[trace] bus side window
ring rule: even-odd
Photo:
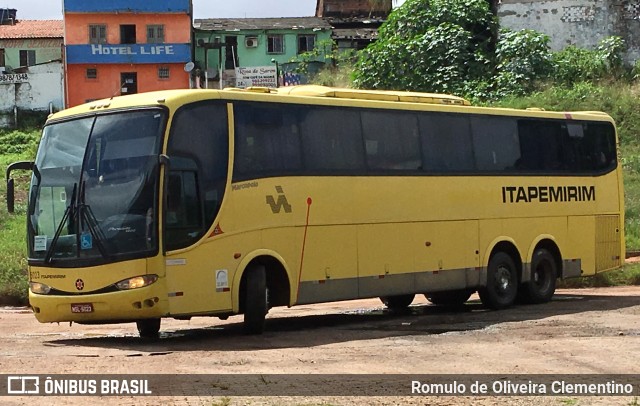
[[[368,168],[375,171],[398,170],[413,171],[421,169],[422,163],[417,119],[414,113],[394,112],[384,112],[362,111],[361,116],[367,163]]]
[[[518,120],[518,129],[520,144],[521,159],[519,165],[516,169],[521,172],[552,172],[562,169],[561,160],[561,148],[560,141],[561,127],[559,122],[548,120],[524,120]]]
[[[166,221],[168,240],[169,244],[168,248],[172,250],[174,244],[181,244],[189,242],[197,235],[201,232],[202,224],[201,219],[202,219],[196,171],[173,171],[169,174],[167,189],[167,198]]]

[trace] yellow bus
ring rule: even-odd
[[[157,336],[161,318],[243,315],[246,333],[262,333],[269,308],[379,296],[390,309],[406,308],[419,293],[437,305],[460,305],[476,291],[487,308],[500,309],[518,303],[547,303],[554,293],[557,279],[591,275],[619,267],[624,257],[622,180],[614,121],[600,112],[555,112],[474,107],[462,98],[433,94],[298,86],[278,89],[180,90],[148,93],[97,101],[54,114],[46,122],[35,163],[15,163],[7,169],[9,208],[13,207],[13,169],[33,170],[27,213],[29,300],[38,321],[90,323],[136,322],[141,337]]]

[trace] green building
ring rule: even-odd
[[[274,72],[281,73],[287,69],[292,58],[301,53],[313,50],[319,44],[326,44],[331,40],[332,26],[324,20],[316,17],[301,17],[297,18],[253,18],[231,19],[195,19],[194,26],[195,69],[192,74],[199,80],[200,87],[216,88],[236,85],[236,68],[260,68],[272,67]],[[318,62],[324,62],[322,57]]]
[[[63,20],[2,20],[0,27],[0,71],[10,72],[14,69],[32,66],[55,60],[61,60],[62,56],[63,30]],[[0,16],[5,15],[0,12]]]

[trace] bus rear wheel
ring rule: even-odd
[[[547,249],[537,249],[534,253],[531,263],[531,277],[530,281],[523,283],[520,287],[518,295],[518,299],[525,303],[530,303],[534,304],[545,303],[551,300],[556,288],[557,273],[557,265],[554,257]]]
[[[152,319],[147,319],[139,320],[136,322],[138,333],[141,338],[147,338],[151,339],[154,338],[158,338],[161,322],[161,318],[156,318]]]
[[[268,291],[266,281],[266,271],[264,266],[258,265],[254,265],[247,269],[245,278],[244,313],[244,320],[243,329],[245,333],[253,335],[264,333],[266,315],[269,309],[268,300]]]
[[[463,305],[470,297],[475,291],[470,289],[461,289],[459,290],[455,290],[425,293],[425,297],[432,303],[436,305],[454,307]]]
[[[516,298],[518,290],[518,271],[514,262],[511,256],[503,252],[498,252],[491,257],[487,269],[487,281],[486,285],[478,291],[482,303],[487,307],[496,310],[507,308],[513,304]]]
[[[391,310],[403,310],[407,308],[413,301],[416,295],[413,294],[409,294],[405,295],[401,295],[384,297],[380,297],[380,299],[387,308]]]

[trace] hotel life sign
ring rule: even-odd
[[[120,44],[116,45],[102,44],[90,44],[88,45],[67,45],[67,62],[72,64],[89,63],[184,63],[191,61],[190,44]]]
[[[15,74],[1,74],[0,77],[0,84],[9,84],[26,83],[29,81],[28,76],[28,74],[24,73],[19,73]]]

